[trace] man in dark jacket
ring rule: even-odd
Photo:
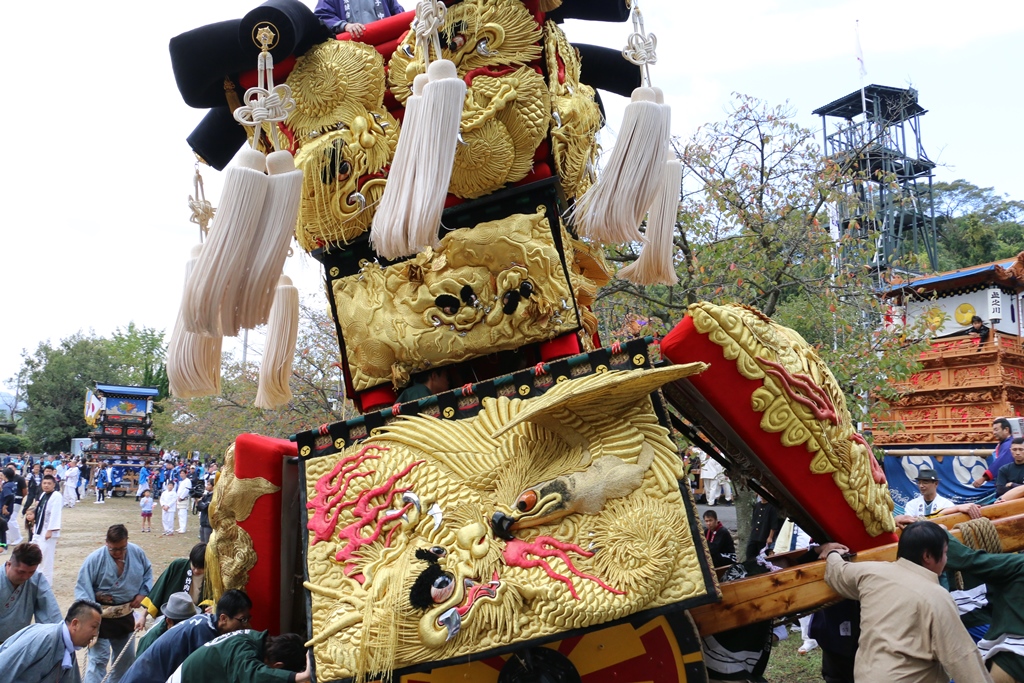
[[[395,0],[319,0],[314,13],[326,27],[336,34],[347,32],[357,39],[362,37],[366,24],[404,12],[403,7]]]

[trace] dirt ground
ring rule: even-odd
[[[74,508],[63,509],[61,535],[56,548],[54,571],[54,592],[63,614],[74,600],[74,589],[79,569],[87,555],[103,545],[106,531],[109,526],[120,523],[125,524],[129,533],[129,541],[143,548],[153,567],[154,581],[173,559],[187,556],[193,545],[199,542],[199,515],[189,515],[186,534],[162,537],[161,512],[155,505],[152,533],[141,533],[141,519],[139,505],[132,494],[122,498],[108,498],[105,504],[95,504],[95,493],[90,490]],[[84,672],[86,649],[79,652],[80,670]]]

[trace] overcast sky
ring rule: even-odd
[[[4,36],[8,104],[3,105],[6,216],[0,229],[0,271],[5,293],[0,341],[0,383],[18,371],[21,351],[83,330],[108,335],[131,322],[169,331],[177,311],[185,260],[199,232],[188,220],[194,158],[184,139],[205,113],[185,107],[175,88],[167,48],[170,37],[205,24],[241,16],[258,3],[187,0],[155,4],[115,1],[102,4],[59,1],[45,7],[19,2],[7,8]],[[659,36],[659,60],[652,73],[673,106],[673,133],[686,138],[702,123],[721,119],[734,91],[777,103],[789,102],[804,126],[821,128],[812,110],[860,87],[854,52],[854,23],[858,18],[869,83],[919,89],[919,103],[930,112],[923,119],[923,141],[942,181],[961,177],[1023,200],[1022,142],[1017,131],[1024,107],[1021,82],[1024,53],[1024,15],[1018,3],[977,0],[973,2],[837,1],[822,0],[683,2],[676,0],[642,0],[648,30]],[[570,40],[621,48],[629,31],[627,26],[568,22]],[[285,266],[308,299],[327,304],[320,291],[318,263],[299,253]],[[205,169],[207,196],[219,204],[220,173]],[[617,126],[625,100],[605,94],[611,127]]]

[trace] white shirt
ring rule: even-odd
[[[955,503],[937,494],[930,504],[925,503],[923,496],[919,496],[908,503],[905,507],[905,514],[917,517],[926,517],[934,514],[948,507],[952,507]]]
[[[176,493],[178,501],[183,501],[187,500],[190,494],[192,485],[190,479],[186,478],[178,482]]]
[[[159,502],[161,507],[167,507],[173,511],[176,501],[175,491],[171,490],[164,490],[160,497],[160,501]]]

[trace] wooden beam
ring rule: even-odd
[[[841,598],[824,581],[825,561],[820,560],[804,565],[736,581],[721,584],[722,601],[689,610],[702,636],[711,635],[759,621],[811,611]],[[1024,549],[1024,513],[993,520],[1006,553]],[[852,561],[892,561],[896,560],[897,544],[890,544],[858,553]],[[1018,508],[1013,502],[997,506],[1005,510],[1009,505]],[[960,532],[953,529],[952,534],[959,538]]]

